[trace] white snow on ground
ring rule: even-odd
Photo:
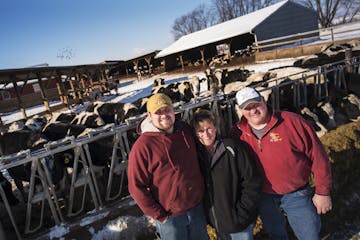
[[[146,234],[146,231],[150,231],[154,226],[154,221],[144,216],[138,218],[130,216],[122,216],[110,222],[102,229],[97,232],[92,226],[88,230],[93,236],[92,240],[109,239],[135,239],[135,236],[140,233]],[[135,101],[139,98],[145,97],[150,95],[152,86],[154,79],[161,77],[165,79],[165,83],[169,83],[179,81],[183,81],[193,76],[205,77],[204,72],[195,72],[197,73],[185,74],[163,74],[139,81],[135,79],[130,79],[125,81],[121,81],[118,86],[118,96],[105,96],[102,100],[114,102],[131,102]],[[293,58],[291,59],[286,59],[265,61],[243,67],[249,70],[257,72],[264,72],[272,68],[273,68],[291,65],[297,60]],[[51,229],[49,236],[50,239],[60,238],[68,233],[70,229],[63,226],[59,226]],[[21,111],[15,111],[2,116],[2,120],[7,124],[22,118]],[[86,226],[98,220],[107,216],[109,212],[97,214],[96,216],[86,217],[80,223],[81,226]],[[44,105],[39,105],[25,110],[29,116],[45,111]],[[78,106],[71,109],[72,112],[80,112],[89,103],[85,103],[85,106]],[[130,201],[128,205],[132,206],[136,205],[135,201]],[[54,102],[51,106],[59,103]]]
[[[69,227],[66,227],[62,225],[58,226],[56,226],[51,229],[49,236],[50,239],[59,238],[60,238],[66,234],[69,233]]]
[[[109,214],[109,212],[105,212],[103,213],[97,214],[96,216],[88,217],[83,218],[80,223],[79,225],[81,226],[85,226],[100,219],[107,217]]]
[[[104,96],[103,99],[105,101],[116,102],[133,102],[140,98],[149,96],[151,93],[152,85],[155,79],[160,77],[165,79],[165,83],[170,83],[179,81],[183,81],[193,76],[197,76],[201,78],[205,76],[204,72],[197,72],[189,74],[186,73],[182,74],[162,74],[153,76],[150,78],[138,81],[136,78],[122,81],[118,84],[118,96]],[[261,61],[257,63],[249,65],[244,65],[244,68],[251,71],[260,72],[265,72],[270,69],[273,68],[292,65],[299,58],[289,58],[287,59],[274,60],[266,61]],[[22,119],[22,114],[19,110],[11,112],[1,113],[1,119],[5,125],[18,120]],[[45,106],[42,104],[25,109],[28,116],[32,116],[45,111]],[[74,107],[69,111],[73,112],[79,112],[86,108],[89,102],[82,105]],[[50,102],[50,107],[62,104],[58,101]],[[205,88],[202,84],[201,91]]]
[[[22,119],[22,114],[18,109],[17,111],[2,113],[0,113],[1,118],[3,122],[5,125],[12,122]],[[26,108],[26,113],[28,116],[32,116],[40,113],[45,111],[45,109],[44,105],[38,105],[32,107]],[[59,101],[51,101],[52,102],[49,102],[51,108],[62,103]]]
[[[136,239],[136,235],[140,232],[149,231],[154,227],[154,221],[144,216],[140,217],[122,216],[115,220],[111,221],[102,229],[97,231],[91,226],[88,230],[92,236],[92,240],[109,239]],[[150,78],[139,81],[135,78],[121,81],[118,86],[118,96],[104,96],[103,101],[120,102],[133,102],[140,98],[145,97],[150,95],[152,86],[154,79],[161,77],[165,79],[167,84],[168,83],[179,81],[183,81],[195,75],[201,78],[205,76],[203,72],[196,72],[198,73],[184,74],[166,74],[166,73],[154,76]],[[299,58],[293,58],[289,59],[283,59],[258,62],[254,64],[242,66],[246,69],[257,72],[265,72],[270,69],[279,67],[292,65]],[[49,234],[49,239],[65,239],[62,237],[69,233],[69,228],[61,225],[52,228]],[[0,113],[1,120],[6,124],[22,119],[22,115],[20,111],[13,111],[15,112]],[[26,109],[27,116],[31,116],[46,111],[43,104]],[[101,218],[107,216],[108,212],[83,219],[81,227],[92,223]],[[81,106],[73,107],[70,111],[75,112],[79,112],[86,108],[89,103],[88,102]],[[345,34],[343,38],[360,37],[360,29],[359,31]],[[331,239],[349,239],[343,233],[339,233],[340,236],[334,234],[335,238],[329,238]],[[59,100],[58,101],[50,102],[50,106],[54,106],[60,104]],[[321,37],[321,41],[328,41],[332,37],[328,36],[326,37]],[[129,206],[133,206],[137,203],[134,201],[129,202]],[[352,223],[356,225],[354,229],[359,229],[359,223]],[[318,41],[310,43],[312,44],[317,43],[320,41]],[[360,233],[355,234],[353,237],[359,235]],[[355,24],[360,25],[360,21]],[[346,30],[346,28],[341,30],[342,31]]]
[[[154,221],[144,216],[140,217],[122,216],[115,220],[111,221],[102,229],[97,231],[91,226],[88,230],[92,236],[92,240],[109,239],[136,239],[136,236],[141,233],[146,234],[150,232],[154,227]],[[119,101],[124,102],[131,102],[143,97],[150,95],[152,86],[154,79],[160,77],[164,78],[166,83],[185,80],[190,77],[196,75],[200,77],[204,77],[204,72],[197,72],[199,73],[185,74],[176,74],[170,75],[164,74],[151,77],[151,78],[139,81],[135,79],[131,79],[120,83],[118,90],[119,96],[113,97],[104,97],[109,99],[109,101],[115,102]],[[293,58],[287,59],[265,61],[250,65],[245,65],[244,68],[256,72],[265,72],[270,69],[279,67],[292,65],[299,58]],[[50,236],[61,237],[68,233],[68,229],[63,229],[59,227],[51,231]],[[100,218],[95,217],[85,220],[90,223]],[[128,205],[131,206],[136,205],[135,201],[130,201]],[[347,239],[343,233],[338,233],[343,236],[336,239]],[[17,118],[10,118],[9,116],[8,121],[13,121]],[[37,108],[43,108],[41,104]]]
[[[122,239],[131,240],[136,240],[140,235],[145,236],[151,234],[155,226],[153,220],[149,218],[144,216],[140,217],[127,216],[123,216],[111,221],[101,230],[95,233],[93,228],[89,228],[89,232],[93,234],[92,240],[101,240],[105,239],[110,240],[118,240]]]

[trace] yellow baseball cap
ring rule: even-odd
[[[166,107],[173,107],[172,102],[172,100],[165,94],[161,93],[157,93],[157,94],[152,95],[147,102],[147,112],[154,113],[161,108]]]

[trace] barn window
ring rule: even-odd
[[[35,83],[32,85],[34,92],[40,92],[40,90],[41,92],[40,87],[38,83]]]
[[[1,91],[2,98],[3,100],[7,100],[11,99],[11,96],[9,91]]]
[[[224,55],[229,55],[230,53],[230,49],[229,44],[221,44],[216,46],[217,52],[217,54],[221,56]]]

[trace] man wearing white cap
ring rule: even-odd
[[[150,97],[147,103],[147,115],[145,119],[139,123],[137,131],[140,135],[133,146],[129,155],[128,170],[128,188],[131,195],[144,213],[155,220],[157,232],[162,240],[208,240],[206,225],[206,220],[201,202],[203,198],[205,188],[197,156],[196,147],[191,127],[183,121],[176,120],[171,99],[166,94],[158,93]]]
[[[331,210],[332,204],[330,195],[331,177],[330,162],[322,144],[310,124],[299,115],[289,112],[275,110],[268,106],[261,95],[254,88],[246,87],[236,93],[236,100],[241,110],[242,117],[231,131],[231,137],[245,141],[250,145],[256,154],[258,164],[264,180],[259,210],[264,226],[271,239],[287,239],[285,212],[289,223],[298,239],[310,240],[314,239],[318,240],[321,226],[319,214],[324,214]],[[309,178],[312,173],[314,177],[315,193],[314,195],[309,184]]]

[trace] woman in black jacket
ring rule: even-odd
[[[236,142],[231,139],[223,139],[217,136],[217,131],[215,125],[215,119],[212,113],[206,110],[201,110],[193,115],[192,125],[199,141],[199,155],[201,168],[206,184],[206,192],[204,202],[205,210],[207,215],[208,223],[215,228],[219,237],[223,240],[249,240],[253,239],[253,229],[257,214],[257,206],[260,196],[262,180],[257,170],[254,160],[250,158],[248,146],[241,142]]]

